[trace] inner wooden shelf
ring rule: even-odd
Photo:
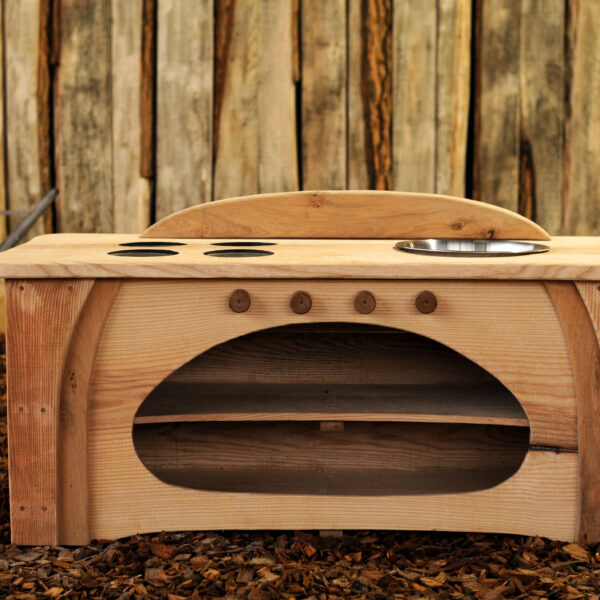
[[[384,495],[428,494],[472,491],[491,487],[511,476],[519,467],[528,449],[528,429],[518,427],[424,423],[397,423],[349,422],[338,432],[322,431],[318,422],[201,422],[135,426],[134,444],[139,457],[153,474],[166,483],[197,489],[231,492],[297,494]]]
[[[189,382],[174,382],[159,387],[141,406],[134,421],[135,425],[170,422],[232,421],[363,421],[432,422],[500,425],[528,427],[528,420],[519,402],[502,386],[491,384],[475,386],[459,385],[451,386],[347,384],[322,385],[310,384],[197,384]]]
[[[373,326],[325,323],[274,328],[246,335],[211,348],[171,374],[149,394],[134,417],[133,440],[139,458],[150,472],[166,483],[201,490],[240,493],[362,495],[434,494],[475,491],[498,485],[517,471],[529,449],[529,422],[519,402],[501,382],[464,356],[430,339],[407,332]]]

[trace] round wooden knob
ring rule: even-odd
[[[364,314],[371,313],[375,309],[376,305],[376,301],[374,296],[368,291],[363,290],[356,295],[354,302],[354,306],[357,312]]]
[[[421,291],[416,298],[415,303],[416,308],[423,314],[427,314],[431,313],[436,310],[437,304],[437,298],[432,292],[428,291]]]
[[[310,295],[306,292],[302,291],[298,291],[291,297],[290,304],[292,311],[298,314],[305,314],[311,309],[312,305],[312,301]]]
[[[249,308],[251,303],[250,296],[246,290],[238,289],[233,291],[229,299],[229,305],[232,311],[239,313],[246,312]]]

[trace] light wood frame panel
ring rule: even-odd
[[[116,537],[144,530],[198,528],[331,528],[454,529],[524,533],[574,539],[577,523],[577,442],[575,392],[568,349],[558,317],[542,283],[537,282],[327,281],[136,281],[123,283],[100,339],[92,383],[88,430],[89,468],[89,534],[94,537]],[[465,494],[366,498],[237,494],[198,491],[167,485],[150,474],[137,458],[130,431],[137,408],[152,389],[172,371],[215,344],[252,331],[284,324],[319,321],[346,321],[370,323],[406,329],[441,341],[489,370],[519,398],[529,418],[532,444],[563,447],[572,452],[530,451],[516,475],[492,489]],[[377,311],[361,316],[353,309],[353,297],[359,289],[368,289],[378,298]],[[253,301],[249,311],[235,315],[228,309],[228,295],[239,286],[249,291]],[[413,300],[422,289],[431,289],[438,297],[438,310],[429,316],[417,312]],[[314,308],[303,316],[289,310],[289,298],[298,288],[310,292]]]

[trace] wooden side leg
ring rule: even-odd
[[[561,321],[570,353],[577,397],[578,417],[578,437],[579,523],[576,535],[579,541],[591,543],[600,542],[600,352],[598,331],[600,331],[600,291],[598,282],[557,282],[546,282],[546,287]]]
[[[94,283],[92,279],[66,280],[6,280],[7,331],[7,358],[9,477],[12,543],[30,545],[53,544],[59,543],[58,502],[58,438],[61,390],[65,361],[75,325]]]

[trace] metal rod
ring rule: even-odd
[[[37,206],[35,206],[17,227],[11,232],[0,246],[0,252],[7,250],[18,244],[39,218],[55,200],[58,195],[58,189],[53,188],[40,202]]]
[[[29,214],[30,210],[0,210],[0,216],[21,215]]]

